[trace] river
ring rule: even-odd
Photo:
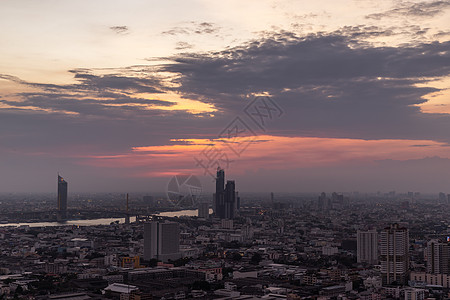
[[[125,218],[98,218],[100,219],[78,220],[73,220],[67,221],[63,223],[55,222],[46,222],[24,223],[14,223],[0,224],[0,227],[15,226],[43,227],[54,226],[74,226],[72,225],[81,226],[104,225],[108,225],[113,222],[119,221],[119,223],[125,223]],[[163,212],[155,214],[157,216],[171,217],[190,216],[197,216],[198,212],[197,210],[181,210],[179,211]],[[133,222],[137,219],[134,217],[130,217],[130,222]],[[212,211],[210,208],[210,214]]]

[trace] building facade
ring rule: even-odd
[[[357,263],[378,264],[378,234],[376,230],[370,230],[366,231],[357,231]]]
[[[394,224],[381,231],[380,236],[380,257],[382,280],[384,285],[389,285],[394,283],[401,284],[406,284],[408,279],[409,269],[409,232],[407,228],[401,227],[397,224]]]
[[[434,239],[429,241],[428,240],[426,253],[427,267],[427,273],[434,274],[449,274],[449,251],[450,251],[448,243]]]
[[[144,224],[144,260],[157,259],[162,261],[175,260],[181,257],[181,254],[179,249],[180,239],[180,233],[179,224],[174,222],[152,222]]]

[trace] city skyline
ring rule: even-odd
[[[0,53],[0,192],[53,192],[54,170],[61,170],[71,183],[71,191],[80,192],[164,191],[168,181],[175,175],[192,174],[200,178],[206,189],[213,189],[211,178],[220,157],[220,166],[238,182],[240,191],[286,192],[353,191],[391,191],[450,192],[450,52],[450,5],[448,1],[330,1],[248,0],[244,6],[237,0],[214,2],[204,0],[159,2],[153,1],[32,1],[3,1],[0,5],[0,24],[5,29],[0,34],[3,44]],[[220,153],[204,167],[210,146]]]

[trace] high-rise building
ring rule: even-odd
[[[438,274],[449,274],[450,268],[450,259],[449,261],[450,248],[448,243],[434,239],[429,241],[428,240],[426,252],[427,268],[427,273]]]
[[[409,232],[407,228],[401,227],[397,224],[394,224],[381,231],[380,236],[380,255],[381,271],[383,284],[388,285],[395,283],[400,284],[406,284],[407,282],[409,271]]]
[[[216,191],[214,195],[214,214],[218,217],[222,219],[233,219],[235,216],[235,212],[238,208],[236,199],[235,182],[230,180],[228,180],[225,187],[225,174],[223,169],[217,168],[216,187]]]
[[[366,231],[357,231],[357,263],[378,264],[378,234],[376,230],[370,230]]]
[[[201,218],[208,219],[209,217],[209,203],[207,202],[201,202],[199,203],[198,212],[198,217]]]
[[[235,217],[236,205],[236,196],[235,185],[235,181],[232,180],[228,180],[225,189],[225,202],[224,200],[225,206],[225,213],[224,218],[227,219],[232,219]]]
[[[154,222],[144,223],[144,260],[157,259],[162,261],[175,260],[181,257],[179,248],[180,238],[180,233],[179,224],[175,222],[163,222],[156,221]]]
[[[216,184],[216,190],[214,196],[214,208],[215,208],[214,212],[217,217],[222,218],[220,219],[225,218],[225,190],[224,192],[225,184],[225,177],[224,170],[219,168],[217,169]]]
[[[447,197],[445,193],[441,192],[439,194],[439,200],[438,198],[439,203],[447,203]]]
[[[240,199],[239,193],[237,191],[236,193],[236,210],[239,211],[240,209],[241,204]]]
[[[58,191],[57,198],[57,219],[58,221],[62,221],[67,220],[67,202],[68,188],[68,184],[58,173],[58,188],[57,193]]]

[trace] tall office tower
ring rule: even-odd
[[[180,251],[179,250],[180,234],[179,224],[174,222],[162,222],[154,221],[156,222],[144,223],[144,260],[157,259],[162,261],[175,260],[181,257]]]
[[[370,230],[366,231],[357,231],[357,263],[378,264],[378,234],[376,230]]]
[[[317,206],[318,210],[324,210],[328,208],[328,200],[325,192],[322,192],[318,199],[318,201]]]
[[[427,273],[438,274],[449,274],[450,269],[449,266],[450,262],[449,258],[449,254],[450,248],[448,243],[433,239],[428,242],[426,251],[427,269]]]
[[[234,219],[236,210],[239,208],[240,203],[237,203],[237,194],[235,190],[235,181],[228,180],[225,187],[225,174],[223,169],[217,168],[216,187],[216,191],[213,197],[214,198],[214,202],[213,206],[214,210],[214,214],[218,217],[222,219]]]
[[[215,210],[214,212],[216,216],[222,219],[225,218],[225,193],[224,189],[225,181],[225,174],[223,169],[218,168],[217,170],[216,183],[216,190],[214,199],[215,203],[214,208],[215,206]]]
[[[239,200],[241,200],[238,192],[236,192],[236,211],[239,211],[241,205],[241,201]]]
[[[409,272],[409,234],[408,229],[401,227],[397,224],[394,224],[380,232],[380,253],[381,271],[383,284],[388,285],[395,282],[398,284],[406,284]]]
[[[198,212],[198,217],[201,218],[208,219],[209,217],[209,203],[207,202],[201,202],[199,203]]]
[[[225,202],[224,200],[225,206],[225,213],[224,218],[227,219],[232,219],[235,217],[236,203],[235,181],[229,180],[228,179],[225,189]]]
[[[441,192],[439,194],[439,203],[446,203],[447,201],[447,197],[445,193]]]
[[[57,219],[58,221],[62,221],[67,220],[67,202],[68,188],[68,184],[58,173],[58,185],[57,206]]]

